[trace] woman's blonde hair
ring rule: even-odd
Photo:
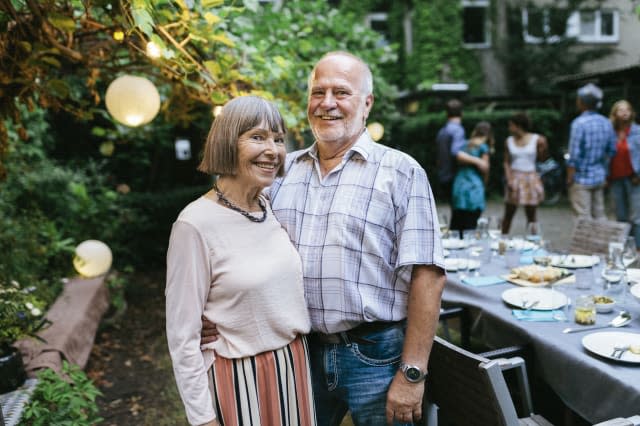
[[[612,107],[610,111],[609,117],[612,124],[615,130],[620,130],[627,126],[630,123],[634,122],[635,118],[635,112],[630,102],[626,100],[620,100],[615,102]],[[616,116],[618,109],[623,106],[626,106],[631,112],[629,123],[622,123]]]
[[[244,133],[263,124],[273,132],[286,134],[286,127],[283,118],[275,104],[257,96],[242,96],[229,101],[222,109],[221,113],[214,119],[207,137],[203,153],[203,157],[198,170],[211,175],[235,175],[238,166],[237,143],[240,136]],[[278,171],[277,176],[284,176],[284,163]]]

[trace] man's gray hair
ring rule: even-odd
[[[603,93],[601,89],[597,86],[591,83],[589,83],[584,86],[580,87],[577,92],[577,95],[581,102],[590,109],[596,109],[601,107],[602,103]]]
[[[311,80],[315,72],[317,65],[323,60],[330,57],[335,56],[342,56],[350,58],[354,60],[360,64],[363,70],[363,84],[361,90],[365,93],[362,93],[366,96],[373,93],[373,80],[372,73],[367,63],[357,56],[348,52],[344,51],[332,51],[325,54],[317,61],[309,75],[308,82],[308,93],[311,88]]]

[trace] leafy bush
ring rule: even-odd
[[[64,361],[62,369],[62,377],[50,369],[45,369],[38,374],[39,381],[29,402],[23,412],[20,424],[26,426],[64,425],[73,426],[94,425],[104,420],[98,416],[98,407],[95,400],[101,393],[79,367]]]
[[[34,288],[30,288],[22,289],[17,281],[13,281],[10,286],[6,286],[0,285],[0,355],[7,353],[10,346],[18,339],[29,336],[34,337],[36,332],[41,329],[47,321],[42,318],[44,311],[45,303],[35,296],[33,293]]]

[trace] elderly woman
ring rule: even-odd
[[[635,122],[635,112],[631,104],[625,100],[619,100],[612,106],[609,117],[618,137],[616,147],[616,155],[612,157],[610,164],[609,181],[611,195],[617,220],[623,222],[630,222],[632,226],[631,235],[635,238],[636,248],[640,248],[640,127]]]
[[[527,114],[522,111],[511,116],[508,123],[510,136],[506,139],[504,157],[504,169],[506,182],[505,193],[505,207],[502,225],[502,234],[509,234],[512,220],[519,205],[524,207],[527,223],[536,222],[537,207],[544,200],[544,188],[540,177],[536,170],[536,161],[544,161],[548,155],[548,143],[544,136],[530,132],[531,122]]]
[[[167,256],[166,309],[167,337],[176,380],[190,424],[197,425],[315,425],[315,412],[310,382],[307,347],[303,335],[309,331],[310,325],[303,290],[301,261],[286,232],[273,215],[268,198],[261,192],[283,173],[285,154],[285,126],[281,115],[273,104],[259,97],[247,96],[230,101],[215,120],[208,136],[199,170],[219,177],[211,190],[184,208],[172,228]],[[217,324],[219,340],[200,347],[201,316]]]

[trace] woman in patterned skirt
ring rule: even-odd
[[[263,190],[283,173],[285,154],[285,126],[281,115],[273,104],[259,97],[247,96],[231,100],[216,118],[208,136],[199,170],[219,177],[211,190],[184,208],[173,225],[167,254],[166,319],[167,336],[176,381],[190,424],[211,426],[264,425],[308,426],[316,424],[306,341],[303,335],[309,331],[310,325],[303,289],[301,260],[286,232],[275,218]],[[200,347],[201,316],[217,324],[219,338],[214,342]]]
[[[536,171],[536,160],[543,161],[547,156],[547,141],[544,136],[530,132],[532,122],[524,112],[513,114],[509,121],[509,131],[511,135],[505,140],[504,167],[506,183],[505,192],[505,209],[502,224],[502,234],[509,234],[512,220],[518,206],[524,206],[527,223],[536,222],[536,214],[537,206],[544,200],[544,188],[539,175]]]

